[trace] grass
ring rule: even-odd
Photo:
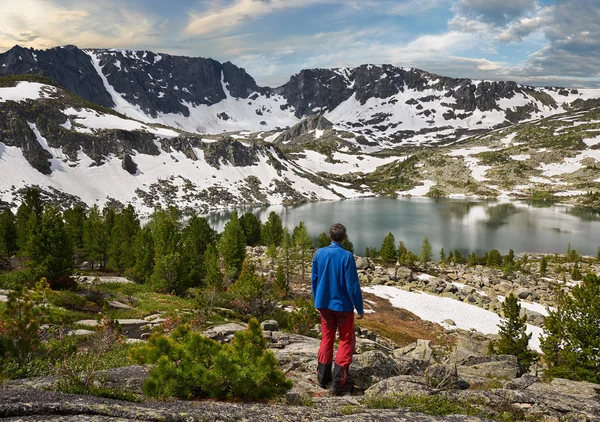
[[[366,399],[364,403],[366,408],[373,409],[392,409],[405,408],[413,412],[417,412],[435,416],[454,415],[465,415],[485,418],[500,422],[514,422],[526,420],[525,416],[523,411],[512,407],[508,405],[491,411],[484,409],[480,403],[449,398],[438,395],[420,395],[411,394],[407,395],[403,395],[376,397]]]

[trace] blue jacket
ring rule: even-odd
[[[358,278],[355,261],[352,253],[343,249],[341,243],[333,242],[329,246],[319,249],[315,254],[312,265],[312,290],[315,307],[319,309],[327,309],[344,312],[353,312],[355,308],[358,314],[364,314],[362,295]]]

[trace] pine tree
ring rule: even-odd
[[[256,246],[260,244],[261,240],[261,225],[260,221],[252,212],[247,212],[240,218],[240,222],[244,231],[246,242],[248,246]]]
[[[329,246],[331,243],[331,241],[328,235],[324,232],[323,232],[318,236],[317,241],[317,248],[321,248]]]
[[[440,253],[440,263],[442,263],[442,264],[446,262],[446,256],[444,248],[441,248]]]
[[[154,249],[154,266],[151,278],[152,284],[158,289],[169,292],[173,291],[178,295],[183,294],[190,285],[189,272],[189,262],[185,261],[184,257],[181,252],[181,232],[180,213],[174,209],[170,208],[165,210],[159,209],[154,212],[148,225],[151,229],[152,233]]]
[[[259,319],[271,312],[275,305],[272,288],[267,284],[264,274],[259,276],[256,272],[256,266],[248,259],[244,259],[243,266],[240,275],[236,282],[232,285],[229,291],[232,299],[232,306],[239,314],[256,317]]]
[[[221,256],[222,256],[226,274],[232,279],[236,279],[240,274],[246,254],[246,242],[243,230],[236,212],[233,212],[229,220],[226,224],[220,240],[218,248]]]
[[[385,265],[389,265],[395,263],[398,258],[398,253],[395,246],[395,241],[394,236],[390,231],[384,239],[380,248],[379,255],[382,259]]]
[[[479,262],[479,258],[475,252],[470,253],[467,260],[467,265],[468,267],[472,267],[478,265]],[[486,260],[487,262],[487,257]]]
[[[290,287],[285,274],[284,268],[280,263],[276,269],[274,284],[275,289],[277,294],[280,298],[285,299],[289,295]]]
[[[466,261],[461,252],[457,249],[455,249],[453,255],[453,262],[459,264],[464,264]]]
[[[262,242],[265,245],[269,246],[274,244],[276,246],[280,246],[283,238],[283,227],[281,218],[273,210],[269,215],[268,219],[263,226],[261,230]]]
[[[40,225],[43,211],[43,204],[39,190],[36,188],[31,188],[27,191],[22,203],[17,210],[16,219],[17,241],[17,245],[20,255],[24,252],[29,241],[32,227]],[[34,214],[35,218],[32,223],[31,216]]]
[[[537,353],[527,348],[532,335],[526,333],[527,325],[526,326],[527,316],[520,317],[521,307],[517,298],[511,293],[502,304],[504,317],[499,326],[500,341],[499,339],[496,344],[490,343],[492,352],[496,354],[507,354],[516,356],[519,364],[523,367],[525,373],[529,368],[537,359]]]
[[[400,241],[398,247],[398,253],[399,261],[401,261],[401,259],[408,251],[403,241]]]
[[[308,235],[304,222],[300,222],[298,226],[294,228],[293,235],[293,240],[295,245],[299,251],[299,256],[302,280],[305,280],[305,269],[306,263],[310,258],[311,253],[313,248],[314,248],[314,244],[312,240]]]
[[[498,267],[502,265],[503,263],[503,258],[500,252],[496,249],[492,249],[489,253],[486,261],[486,265],[490,267]]]
[[[578,262],[575,262],[571,272],[571,279],[575,281],[578,281],[582,279],[582,274],[580,269],[579,268]]]
[[[295,267],[294,263],[295,259],[295,253],[293,241],[288,229],[286,227],[283,233],[281,246],[279,252],[279,263],[283,268],[287,285],[289,286],[292,280],[292,276],[295,272]]]
[[[343,240],[341,244],[343,248],[344,249],[350,252],[354,253],[354,246],[353,244],[347,236],[346,239]]]
[[[9,256],[17,251],[17,237],[16,218],[10,209],[7,209],[0,214],[0,256]]]
[[[594,274],[588,274],[579,285],[573,287],[569,293],[563,290],[556,291],[556,310],[550,310],[544,322],[544,335],[541,341],[541,348],[544,353],[544,359],[549,367],[546,372],[547,376],[564,378],[595,383],[600,383],[600,360],[598,359],[600,348],[600,278]]]
[[[135,263],[133,267],[126,272],[129,278],[138,283],[143,283],[149,281],[153,271],[154,265],[154,258],[155,254],[154,249],[154,243],[151,229],[147,226],[139,231],[136,236],[134,242]]]
[[[187,224],[182,231],[182,250],[183,258],[187,265],[191,286],[199,286],[205,276],[205,270],[203,262],[208,246],[216,244],[216,232],[210,226],[207,219],[193,214],[189,219]]]
[[[83,240],[84,224],[87,217],[86,209],[80,203],[71,208],[65,210],[63,214],[67,231],[71,239],[72,244],[76,250],[81,250],[84,246]]]
[[[67,234],[62,215],[59,210],[47,205],[42,216],[41,224],[33,227],[26,248],[26,255],[29,259],[28,265],[34,272],[37,276],[46,278],[51,286],[58,286],[62,287],[71,285],[70,276],[73,269],[73,249],[70,237]],[[36,217],[32,213],[30,221],[35,221]]]
[[[102,262],[107,252],[109,233],[105,232],[105,227],[102,216],[97,206],[94,206],[90,211],[87,219],[84,224],[83,235],[83,241],[86,258],[91,261],[93,270],[95,262]]]
[[[216,248],[213,244],[209,244],[204,255],[204,264],[206,273],[204,282],[206,286],[216,289],[218,291],[222,291],[224,287],[223,284],[223,275],[219,267],[218,256]]]
[[[540,261],[540,272],[541,274],[545,274],[547,272],[548,266],[548,260],[546,255],[543,255]]]
[[[140,223],[134,208],[129,204],[122,212],[116,215],[114,221],[107,248],[107,252],[108,258],[107,267],[113,270],[123,271],[135,265],[135,255],[134,244],[136,236],[140,229]]]
[[[419,261],[424,264],[426,264],[432,260],[432,247],[427,237],[424,237],[421,247],[421,251],[419,257]]]
[[[503,261],[505,266],[510,265],[514,265],[515,261],[515,254],[513,249],[510,249],[508,254],[504,256],[504,257]]]

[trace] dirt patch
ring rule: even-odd
[[[421,319],[417,316],[403,309],[393,307],[388,300],[381,298],[369,293],[363,293],[363,298],[367,309],[370,308],[376,312],[366,314],[364,319],[355,321],[357,325],[370,330],[382,336],[390,339],[402,347],[414,342],[419,339],[431,340],[434,345],[446,345],[452,340],[440,325],[427,321]]]

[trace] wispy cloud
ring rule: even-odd
[[[0,48],[7,49],[17,43],[36,48],[50,48],[58,45],[73,44],[89,47],[130,47],[151,42],[165,30],[168,23],[163,19],[159,20],[140,11],[124,7],[121,3],[110,0],[101,2],[81,1],[71,7],[65,6],[73,2],[65,3],[49,0],[0,0]]]

